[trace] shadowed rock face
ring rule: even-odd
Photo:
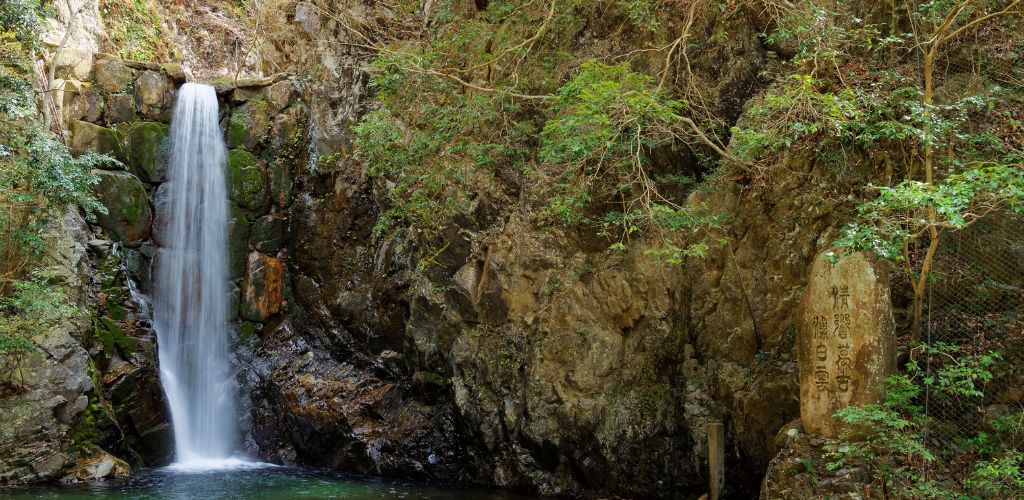
[[[252,393],[253,440],[262,457],[274,461],[335,468],[353,472],[416,479],[438,478],[457,480],[465,476],[466,455],[455,437],[458,433],[455,411],[449,406],[431,404],[441,392],[434,382],[424,382],[422,387],[386,379],[386,368],[364,369],[333,359],[327,350],[294,333],[289,324],[285,323],[263,334],[262,347],[275,355],[258,357],[251,366],[257,380]]]
[[[257,454],[275,460],[442,479],[458,471],[467,480],[556,494],[679,497],[703,488],[706,423],[726,422],[730,468],[752,471],[730,487],[740,495],[753,495],[773,451],[775,431],[798,414],[797,368],[792,353],[795,311],[808,267],[819,249],[819,236],[830,229],[830,210],[808,180],[821,174],[811,161],[794,159],[794,173],[758,197],[745,196],[742,186],[728,186],[703,201],[737,219],[725,232],[732,246],[712,248],[708,257],[679,266],[662,265],[644,256],[642,244],[626,255],[606,252],[608,242],[586,233],[538,228],[517,210],[513,192],[483,192],[476,212],[421,248],[406,240],[374,237],[370,232],[385,201],[386,184],[369,179],[351,155],[349,127],[364,106],[359,77],[338,72],[336,84],[307,89],[304,98],[312,120],[313,158],[340,157],[338,162],[296,161],[290,170],[293,197],[286,213],[288,319],[276,330],[269,321],[253,359],[253,436]],[[756,87],[761,48],[750,29],[718,55],[699,62],[706,69],[716,67],[721,113],[733,122]],[[410,413],[395,413],[393,400],[402,400]],[[417,269],[424,253],[432,255],[430,265]],[[743,54],[717,65],[722,53]],[[409,451],[390,445],[400,437]]]

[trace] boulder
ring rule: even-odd
[[[277,215],[267,215],[257,219],[253,224],[251,228],[249,246],[253,249],[266,254],[272,254],[281,248],[283,240],[284,228],[284,219]]]
[[[128,146],[131,171],[142,180],[152,183],[163,182],[166,176],[167,160],[167,153],[165,142],[169,128],[166,124],[154,122],[143,122],[133,125],[128,134]]]
[[[227,163],[227,176],[229,198],[249,214],[255,217],[263,214],[268,209],[267,177],[263,166],[255,156],[245,150],[233,150],[228,152]]]
[[[228,203],[228,238],[229,268],[229,275],[231,279],[241,278],[244,273],[244,267],[246,256],[248,252],[248,245],[250,229],[250,225],[244,211],[233,203]]]
[[[115,57],[107,55],[98,55],[94,65],[95,69],[95,73],[94,82],[99,89],[105,92],[110,93],[120,92],[126,90],[132,83],[134,76],[133,71],[121,60]]]
[[[122,123],[127,123],[135,120],[136,114],[135,97],[129,94],[114,94],[107,97],[106,108],[104,113],[105,123],[110,126]]]
[[[103,103],[102,98],[91,83],[70,80],[65,82],[63,98],[63,109],[66,123],[71,123],[77,120],[82,120],[95,123],[100,120],[103,110]]]
[[[291,102],[294,90],[293,83],[289,80],[285,80],[273,84],[267,87],[264,93],[272,114],[278,114],[287,107]]]
[[[171,80],[177,84],[182,84],[186,82],[187,76],[182,66],[176,63],[165,63],[160,66],[163,71]]]
[[[860,253],[848,255],[834,264],[830,259],[830,251],[818,255],[811,268],[810,280],[802,297],[797,319],[797,350],[799,370],[801,418],[805,432],[826,437],[837,437],[841,423],[832,417],[837,411],[848,406],[875,403],[881,398],[884,380],[896,371],[895,328],[886,271]]]
[[[121,134],[115,130],[79,120],[72,122],[70,127],[71,137],[69,146],[71,151],[76,157],[90,152],[94,152],[107,154],[123,162],[127,160],[123,145]]]
[[[243,319],[259,322],[263,322],[281,311],[283,296],[283,265],[280,260],[262,254],[258,252],[252,252],[248,256],[242,290],[241,305],[241,315]]]
[[[79,461],[68,471],[63,479],[64,483],[76,483],[86,481],[95,481],[125,477],[130,473],[131,469],[129,465],[124,461],[102,450],[99,453]]]
[[[65,45],[56,61],[56,74],[61,75],[80,80],[88,80],[91,75],[93,67],[93,53],[85,47],[76,47],[69,45]]]
[[[230,103],[233,105],[240,105],[251,100],[264,96],[264,88],[256,87],[239,88],[235,87],[230,94]]]
[[[164,73],[156,71],[144,71],[138,79],[136,83],[136,89],[139,100],[139,109],[143,116],[152,119],[156,119],[160,118],[170,101],[168,97],[171,89],[173,88],[168,78]]]
[[[153,218],[146,190],[142,182],[128,172],[93,170],[93,174],[100,178],[95,188],[97,199],[107,208],[108,214],[97,214],[97,222],[114,240],[129,243],[137,243],[147,239],[150,233]]]
[[[241,148],[251,151],[257,151],[267,140],[272,124],[272,116],[269,105],[266,100],[258,99],[249,101],[233,110],[229,121],[227,133],[227,143],[229,148]]]

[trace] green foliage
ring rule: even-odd
[[[543,126],[539,156],[541,166],[552,181],[548,190],[550,203],[545,212],[553,219],[569,224],[590,222],[588,210],[595,200],[605,208],[597,221],[606,236],[618,233],[625,239],[636,233],[647,232],[659,239],[660,245],[648,252],[671,262],[679,262],[686,256],[702,255],[706,247],[700,244],[687,244],[681,235],[699,228],[714,227],[718,222],[716,215],[701,207],[694,209],[682,207],[661,195],[651,171],[650,150],[668,146],[684,135],[680,114],[686,106],[655,85],[651,76],[632,72],[625,63],[609,65],[591,61],[583,64],[575,77],[560,88],[549,103],[551,118]]]
[[[34,93],[28,79],[32,69],[32,54],[37,45],[36,36],[41,27],[38,11],[39,2],[31,0],[6,0],[0,6],[0,114],[12,118],[23,118],[32,114],[35,110]]]
[[[376,232],[407,230],[420,241],[436,236],[447,224],[473,217],[480,204],[503,203],[515,196],[531,206],[535,222],[583,228],[611,241],[619,251],[635,238],[654,243],[646,253],[671,263],[707,251],[703,244],[692,244],[693,232],[715,225],[718,218],[704,207],[683,207],[660,192],[661,183],[675,188],[694,183],[673,172],[656,172],[651,150],[675,147],[688,132],[680,115],[687,106],[654,83],[650,76],[632,71],[627,63],[608,65],[593,61],[577,62],[568,50],[591,14],[609,6],[623,11],[634,25],[653,30],[660,29],[670,4],[659,0],[623,0],[605,6],[574,0],[553,8],[549,2],[527,3],[495,0],[482,12],[466,13],[456,3],[439,3],[430,38],[380,50],[370,88],[378,92],[381,107],[365,115],[356,128],[355,153],[371,175],[387,182],[390,204],[378,220]],[[567,82],[560,75],[573,74]]]
[[[1024,456],[1018,448],[1019,442],[1015,440],[998,440],[983,431],[962,450],[974,461],[962,486],[940,483],[934,479],[947,473],[944,468],[949,464],[939,459],[953,451],[948,448],[934,448],[935,443],[929,440],[925,430],[935,422],[935,417],[927,414],[921,404],[926,388],[933,398],[984,398],[983,385],[998,376],[996,369],[1001,357],[998,353],[966,354],[957,346],[939,343],[932,346],[920,346],[924,353],[947,361],[926,374],[913,360],[907,365],[905,374],[893,376],[886,380],[884,400],[880,403],[850,406],[839,411],[834,415],[845,424],[838,439],[829,441],[826,446],[827,469],[832,470],[847,467],[867,467],[873,482],[897,496],[912,496],[918,498],[985,498],[997,495],[1016,497],[1024,493],[1024,480],[1020,468]],[[997,434],[1005,434],[1009,429],[1014,435],[1020,432],[1020,414],[990,418],[987,425]]]
[[[143,61],[169,61],[173,47],[173,36],[168,30],[159,4],[152,0],[100,0],[100,6],[103,14],[106,29],[110,36],[112,45],[117,48],[117,55],[124,59]]]
[[[975,165],[963,173],[950,176],[940,183],[929,184],[908,179],[892,187],[878,187],[878,196],[858,206],[858,220],[847,225],[836,245],[845,251],[867,250],[887,259],[899,259],[903,257],[904,242],[933,225],[946,229],[961,229],[990,212],[1004,208],[1017,212],[1024,210],[1024,169],[1019,165]],[[935,218],[930,220],[928,210],[934,210]]]
[[[0,367],[9,368],[8,361],[34,349],[33,337],[53,326],[62,322],[71,320],[80,315],[79,309],[69,301],[62,288],[54,283],[58,276],[53,269],[35,269],[24,279],[13,280],[9,295],[0,299]]]
[[[26,132],[6,131],[0,143],[0,235],[0,254],[7,256],[0,266],[0,296],[7,288],[5,282],[16,277],[28,258],[39,254],[44,247],[42,231],[47,222],[71,206],[83,207],[87,215],[104,212],[105,208],[95,199],[92,188],[98,179],[90,173],[92,168],[117,161],[104,155],[88,154],[74,159],[64,144],[55,140],[50,134],[36,128],[29,128]]]
[[[469,213],[480,192],[493,185],[493,177],[499,167],[507,168],[522,164],[526,159],[523,148],[516,146],[528,141],[535,129],[529,121],[514,119],[521,105],[505,94],[461,93],[456,85],[438,76],[409,70],[410,65],[429,64],[413,55],[384,53],[374,64],[379,70],[370,86],[379,92],[382,108],[366,115],[356,127],[356,156],[368,167],[370,175],[387,178],[395,184],[388,190],[392,206],[381,216],[375,229],[379,233],[407,223],[430,235],[440,230],[449,218]]]
[[[865,84],[838,87],[807,74],[797,73],[777,82],[747,113],[750,124],[733,128],[733,151],[741,158],[756,161],[801,144],[811,144],[820,149],[836,149],[848,146],[872,147],[880,143],[897,143],[914,137],[922,133],[907,121],[918,101],[918,91],[912,87],[913,80],[895,72],[880,72]]]
[[[633,25],[651,32],[655,32],[664,27],[666,23],[666,11],[670,4],[665,0],[616,0],[616,4],[621,10],[625,12],[628,18]]]
[[[10,361],[32,349],[34,336],[61,322],[75,319],[79,314],[78,309],[70,303],[59,283],[55,271],[38,269],[37,261],[45,249],[44,227],[70,207],[82,207],[88,216],[105,210],[93,196],[93,186],[98,180],[89,172],[94,168],[116,161],[106,156],[90,154],[74,158],[65,145],[30,121],[37,113],[32,87],[29,79],[40,26],[40,3],[32,0],[9,0],[0,4],[0,121],[3,125],[0,135],[0,354],[5,370],[10,368]]]

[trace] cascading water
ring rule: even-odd
[[[236,443],[235,389],[231,364],[227,323],[228,291],[227,258],[227,192],[224,172],[226,149],[220,128],[217,98],[213,86],[188,83],[179,90],[170,131],[169,196],[169,214],[160,240],[163,244],[157,262],[157,273],[154,291],[154,324],[158,338],[161,380],[169,403],[176,444],[176,462],[180,465],[213,466],[231,461]]]

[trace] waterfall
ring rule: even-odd
[[[213,86],[188,83],[179,90],[170,131],[169,212],[160,240],[163,245],[157,257],[157,272],[154,290],[154,325],[157,333],[161,379],[170,408],[176,448],[176,462],[181,465],[212,464],[229,460],[236,448],[237,420],[227,323],[228,294],[227,249],[227,192],[225,178],[226,149],[220,128],[217,98]]]

